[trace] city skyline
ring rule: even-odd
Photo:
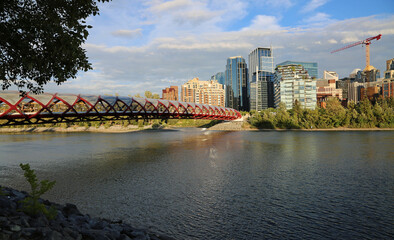
[[[365,1],[349,1],[345,3],[323,0],[301,1],[286,0],[276,1],[207,1],[175,0],[173,1],[114,1],[99,5],[101,11],[99,16],[89,18],[88,23],[93,26],[84,47],[94,70],[84,73],[79,73],[77,79],[71,79],[62,85],[50,84],[44,88],[46,92],[76,92],[88,94],[106,94],[133,95],[148,90],[155,93],[160,93],[162,89],[171,85],[179,85],[195,77],[206,80],[216,73],[225,71],[226,58],[240,55],[246,58],[251,51],[257,47],[273,47],[275,65],[286,60],[312,62],[318,62],[320,75],[325,70],[338,72],[340,78],[348,76],[353,69],[365,67],[365,50],[360,46],[330,55],[331,51],[358,40],[378,34],[382,34],[382,39],[371,44],[371,64],[382,71],[386,60],[392,58],[390,49],[394,49],[394,3],[390,1],[378,1],[368,5]]]

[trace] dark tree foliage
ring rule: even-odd
[[[284,105],[280,104],[278,109],[267,109],[260,112],[254,112],[249,119],[252,126],[262,129],[297,129],[330,128],[344,127],[353,128],[394,128],[394,98],[378,98],[373,105],[370,100],[365,99],[357,103],[349,102],[347,108],[344,108],[336,98],[329,98],[326,103],[326,108],[316,108],[315,110],[303,109],[299,103],[295,102],[293,109],[287,110]]]
[[[8,89],[12,85],[16,85],[21,91],[24,87],[33,92],[38,93],[43,92],[43,86],[50,81],[60,84],[71,78],[75,78],[79,70],[87,71],[92,68],[86,56],[86,52],[81,46],[88,37],[88,28],[92,27],[86,24],[85,19],[91,15],[96,16],[99,12],[97,2],[107,2],[111,0],[0,0],[0,74],[1,86],[3,90]]]

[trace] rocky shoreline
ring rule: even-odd
[[[20,201],[29,195],[25,192],[16,190],[11,188],[3,187],[0,195],[0,240],[17,239],[28,239],[39,240],[37,239],[58,240],[64,239],[67,240],[77,239],[122,240],[134,239],[143,240],[174,240],[171,237],[155,234],[142,229],[136,229],[121,221],[113,221],[105,219],[89,217],[89,215],[80,213],[76,206],[72,204],[61,205],[40,199],[42,203],[49,207],[52,206],[56,209],[58,214],[55,219],[49,220],[42,214],[34,216],[30,216],[19,210],[22,207]]]

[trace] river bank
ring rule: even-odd
[[[106,132],[110,133],[113,132],[130,132],[142,130],[151,129],[152,127],[153,126],[149,126],[139,127],[135,125],[123,126],[119,125],[115,125],[115,126],[106,127],[102,126],[98,127],[84,127],[80,126],[62,127],[35,127],[13,128],[0,128],[0,133],[33,133],[56,132],[63,133],[84,132],[101,132],[99,133]]]
[[[42,214],[35,216],[31,216],[20,211],[21,205],[20,201],[28,196],[27,192],[23,192],[10,188],[3,187],[0,196],[0,239],[4,240],[13,239],[49,239],[53,240],[70,239],[102,239],[125,240],[129,239],[150,240],[172,240],[173,238],[152,233],[142,229],[136,229],[121,221],[115,221],[98,218],[93,218],[86,214],[82,214],[75,205],[71,204],[61,205],[44,200],[40,201],[48,207],[54,207],[57,211],[57,215],[55,219],[49,220]]]
[[[140,127],[134,125],[124,126],[118,125],[107,127],[102,126],[98,127],[89,127],[73,126],[65,128],[63,127],[37,127],[15,128],[0,128],[0,133],[8,134],[17,133],[15,134],[22,133],[20,134],[29,133],[68,133],[85,132],[108,133],[122,133],[140,131],[145,130],[149,130],[153,129],[151,125]],[[226,122],[217,124],[209,128],[203,128],[207,130],[230,131],[394,131],[394,128],[349,128],[343,127],[318,129],[320,128],[304,129],[261,129],[253,128],[247,125],[246,126],[239,122]],[[173,130],[181,127],[169,126],[163,127],[155,128],[155,130]]]

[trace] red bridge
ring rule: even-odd
[[[222,120],[233,120],[241,118],[241,114],[234,109],[209,105],[157,99],[152,99],[129,97],[97,96],[91,95],[53,94],[46,93],[38,95],[31,94],[29,93],[21,97],[19,92],[4,91],[6,92],[0,92],[0,125],[22,125],[44,123],[55,123],[70,122],[93,121],[119,120],[138,119],[199,119]]]

